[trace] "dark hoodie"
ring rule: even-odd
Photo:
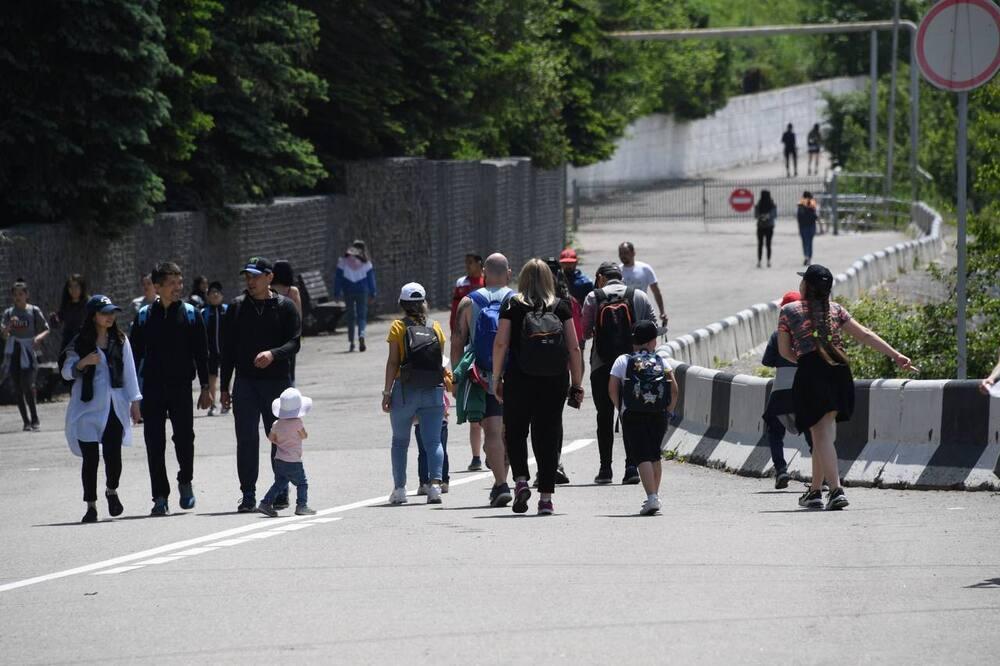
[[[241,296],[234,300],[226,312],[224,325],[226,333],[223,340],[221,367],[221,389],[228,391],[234,371],[238,377],[263,380],[288,380],[290,376],[290,361],[300,348],[301,320],[294,302],[283,296],[272,293],[269,299],[257,302],[245,291]],[[259,368],[254,365],[255,356],[264,351],[271,351],[275,360],[266,368]]]

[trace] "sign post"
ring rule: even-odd
[[[958,93],[957,154],[956,158],[958,235],[957,244],[958,265],[957,308],[958,379],[967,378],[967,176],[967,143],[968,91],[987,83],[1000,68],[1000,10],[992,0],[941,0],[928,12],[919,25],[916,37],[917,60],[924,77],[937,88]]]

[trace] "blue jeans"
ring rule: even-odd
[[[296,487],[296,505],[300,507],[307,505],[308,495],[308,484],[302,462],[289,462],[274,458],[273,463],[275,479],[273,484],[261,501],[266,504],[273,504],[278,495],[287,495],[289,482]]]
[[[362,293],[345,293],[344,297],[346,308],[345,312],[348,337],[349,341],[353,343],[355,339],[355,324],[357,328],[358,337],[364,338],[366,333],[368,302],[369,295],[366,291]]]
[[[812,259],[813,254],[813,240],[816,233],[816,224],[799,224],[799,231],[802,243],[804,257]]]
[[[410,440],[411,428],[414,417],[418,419],[422,434],[426,434],[424,438],[424,446],[427,456],[427,474],[431,480],[441,480],[444,454],[441,439],[441,425],[444,415],[444,387],[410,387],[397,380],[394,384],[391,397],[390,418],[392,431],[391,457],[394,485],[395,489],[405,487],[406,483],[407,452]]]
[[[430,482],[427,472],[427,456],[421,434],[420,426],[418,423],[415,427],[414,432],[418,448],[418,472],[419,482],[421,485]],[[447,484],[450,480],[449,473],[449,462],[447,450],[448,428],[448,421],[443,419],[441,429],[441,440],[443,455],[442,475],[441,481]]]

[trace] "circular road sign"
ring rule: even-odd
[[[754,204],[754,194],[749,189],[743,188],[738,188],[733,191],[729,197],[729,203],[732,209],[737,212],[743,213],[750,211]]]
[[[917,60],[921,70],[926,79],[938,88],[955,92],[971,90],[989,81],[1000,68],[1000,9],[990,0],[940,0],[927,14],[920,23],[916,37]]]

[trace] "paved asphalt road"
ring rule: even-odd
[[[1000,554],[996,528],[997,496],[985,493],[910,492],[850,489],[851,508],[841,513],[805,512],[796,508],[797,487],[776,493],[768,479],[749,479],[677,463],[665,464],[662,516],[637,518],[642,496],[637,486],[592,486],[598,463],[589,399],[581,413],[567,411],[564,462],[573,483],[555,494],[556,516],[543,518],[487,508],[487,476],[456,471],[442,507],[384,505],[391,487],[388,422],[378,409],[386,323],[370,328],[371,351],[346,355],[344,335],[307,339],[298,365],[300,388],[316,399],[305,456],[315,520],[233,514],[238,500],[231,417],[197,418],[196,509],[165,518],[149,519],[148,477],[141,437],[125,454],[121,496],[127,512],[118,520],[83,526],[78,460],[69,454],[62,435],[63,403],[42,405],[43,432],[22,435],[14,408],[0,409],[0,663],[258,663],[280,659],[311,663],[603,663],[950,663],[990,663],[1000,649]],[[451,423],[452,465],[463,470],[469,458],[466,430]],[[720,284],[702,275],[704,301],[719,293]],[[415,453],[411,447],[411,487],[415,487]],[[622,453],[619,441],[615,474],[620,478]]]

